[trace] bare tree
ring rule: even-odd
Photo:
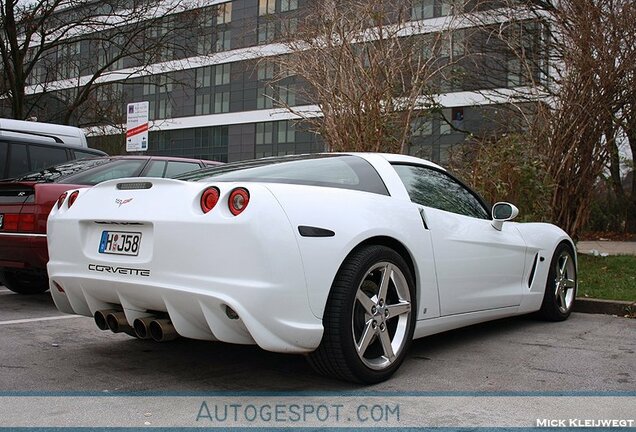
[[[629,90],[623,83],[629,75],[624,69],[626,64],[634,63],[633,45],[625,40],[634,37],[633,16],[630,21],[624,20],[625,11],[634,8],[630,0],[563,0],[558,2],[509,0],[497,3],[505,7],[493,9],[487,15],[473,15],[474,24],[480,27],[490,40],[496,40],[503,49],[482,55],[492,59],[486,63],[492,70],[504,71],[506,89],[496,96],[506,95],[511,123],[521,131],[518,135],[530,150],[528,154],[543,168],[536,175],[544,177],[537,183],[547,187],[549,207],[546,217],[576,237],[588,220],[593,188],[608,164],[608,149],[615,151],[617,132],[622,126],[616,119],[625,116]],[[506,145],[512,132],[509,128],[504,135],[486,137],[491,147]],[[479,171],[481,166],[478,162],[471,166],[474,171]],[[631,54],[619,54],[629,47]],[[478,174],[473,172],[473,178],[484,178]]]
[[[598,39],[598,43],[605,48],[607,67],[612,72],[603,77],[606,84],[614,87],[614,99],[608,113],[611,119],[607,121],[606,134],[609,157],[609,180],[623,214],[626,232],[636,233],[636,177],[634,173],[633,159],[636,155],[636,60],[636,7],[635,3],[627,1],[616,1],[606,4],[605,13],[603,37]],[[622,176],[622,169],[621,145],[626,141],[629,147],[632,159],[631,164],[632,173],[630,185],[625,185]]]
[[[273,89],[271,97],[279,104],[298,116],[307,127],[321,136],[331,151],[367,151],[406,152],[416,119],[440,107],[434,96],[449,78],[455,60],[453,53],[459,51],[459,42],[454,49],[451,32],[440,32],[428,36],[420,24],[411,20],[411,1],[355,0],[340,1],[320,0],[313,3],[298,16],[298,24],[287,27],[288,19],[281,25],[282,33],[281,43],[289,54],[275,57],[269,61],[276,65],[278,71],[272,82]],[[294,80],[295,102],[318,103],[318,110],[300,109],[290,104],[286,97]]]
[[[114,80],[121,81],[144,73],[152,65],[172,58],[176,51],[181,50],[181,57],[186,57],[188,48],[196,45],[196,26],[192,26],[197,12],[185,10],[180,1],[170,2],[109,0],[97,2],[86,0],[37,0],[30,2],[15,0],[0,0],[0,57],[5,74],[5,89],[4,102],[8,105],[11,116],[20,119],[28,117],[55,97],[63,111],[58,117],[62,123],[77,123],[78,111],[94,108],[87,105],[96,90]]]

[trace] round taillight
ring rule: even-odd
[[[76,200],[79,194],[79,191],[75,190],[77,191],[72,192],[70,195],[68,199],[68,203],[67,204],[69,208],[71,207]]]
[[[205,213],[207,213],[213,209],[219,200],[220,192],[218,188],[214,187],[210,187],[203,192],[200,203],[202,211]]]
[[[231,213],[235,216],[239,215],[247,206],[249,202],[250,198],[249,193],[245,188],[235,188],[230,194],[228,202],[229,209]]]
[[[58,209],[61,208],[61,207],[65,200],[67,196],[67,192],[63,192],[60,196],[57,201],[57,205]]]

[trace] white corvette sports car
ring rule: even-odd
[[[488,320],[538,311],[545,319],[556,321],[568,318],[576,293],[576,255],[572,240],[559,228],[550,224],[509,222],[519,213],[512,204],[498,203],[490,210],[477,195],[436,164],[404,155],[334,153],[273,158],[222,165],[185,175],[180,179],[118,179],[62,195],[48,218],[50,286],[55,303],[62,312],[92,316],[100,328],[163,341],[178,337],[256,345],[275,352],[306,353],[317,371],[348,380],[371,383],[386,379],[401,365],[412,339]]]

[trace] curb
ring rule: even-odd
[[[595,314],[602,314],[622,316],[627,315],[630,310],[633,314],[636,310],[636,302],[595,299],[589,298],[579,298],[577,297],[573,306],[573,311],[577,312]]]

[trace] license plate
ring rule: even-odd
[[[1,214],[0,215],[0,230],[3,226],[3,216],[5,215]]]
[[[99,253],[132,256],[137,256],[139,252],[142,234],[138,232],[103,231],[101,237],[99,248]]]

